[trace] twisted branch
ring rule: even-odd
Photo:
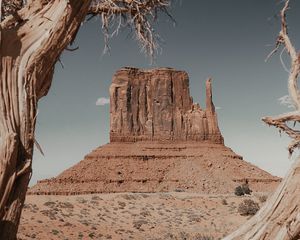
[[[109,50],[109,39],[115,35],[117,35],[121,27],[133,27],[137,40],[140,42],[142,51],[146,52],[152,59],[158,48],[158,42],[159,38],[154,29],[153,24],[157,18],[158,12],[164,12],[173,20],[167,9],[170,4],[170,0],[99,0],[93,2],[89,9],[88,14],[94,16],[98,15],[101,16],[103,33],[104,33],[105,43],[105,52]],[[113,29],[112,33],[109,29]]]
[[[290,156],[291,156],[295,149],[300,147],[300,131],[295,130],[287,126],[288,121],[300,122],[300,94],[297,83],[300,71],[300,54],[297,54],[296,50],[290,39],[288,35],[288,28],[286,18],[286,14],[289,8],[290,0],[285,0],[285,4],[283,8],[280,13],[281,19],[281,30],[277,38],[275,49],[269,54],[267,58],[268,58],[278,51],[279,48],[283,46],[286,50],[291,60],[291,64],[289,72],[288,85],[289,94],[296,111],[287,113],[276,117],[264,117],[262,120],[269,125],[274,126],[284,132],[294,140],[289,144],[288,149]]]
[[[14,15],[16,12],[22,8],[24,4],[23,0],[2,0],[1,3],[1,8],[0,21],[1,21],[6,18],[6,17],[10,15]]]
[[[153,25],[157,18],[158,12],[164,12],[175,24],[175,21],[168,11],[168,9],[171,0],[94,0],[90,6],[87,15],[93,16],[100,16],[102,21],[102,26],[105,42],[104,52],[110,51],[109,44],[109,39],[118,34],[119,30],[123,27],[127,27],[132,28],[136,38],[140,44],[141,50],[149,55],[152,60],[159,46],[159,36],[155,31]],[[14,23],[18,21],[17,15],[17,11],[24,7],[24,0],[1,0],[2,5],[0,17],[1,21],[9,17],[12,22]]]

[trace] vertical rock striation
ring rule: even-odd
[[[224,141],[218,126],[217,117],[212,99],[211,79],[207,80],[206,87],[206,108],[204,111],[198,104],[194,104],[189,92],[189,78],[186,72],[168,68],[163,68],[148,70],[144,70],[133,68],[122,68],[114,75],[112,84],[110,88],[110,100],[111,104],[110,117],[110,142],[125,142],[167,140],[190,141],[209,141],[223,145]]]
[[[235,187],[243,183],[247,179],[253,192],[272,192],[281,180],[271,175],[246,161],[223,144],[223,138],[218,127],[217,118],[212,98],[211,79],[206,80],[206,110],[201,109],[198,104],[194,104],[189,92],[189,80],[186,72],[167,68],[148,70],[141,70],[133,68],[123,68],[116,72],[110,89],[111,105],[111,129],[110,134],[111,142],[92,151],[81,161],[54,178],[39,181],[36,185],[29,190],[28,194],[56,194],[65,195],[99,193],[126,192],[162,192],[183,191],[207,194],[227,194],[232,193]]]

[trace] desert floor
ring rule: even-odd
[[[67,196],[35,195],[28,195],[26,199],[26,203],[23,211],[18,235],[18,239],[39,239],[43,240],[60,239],[66,240],[85,239],[122,239],[126,240],[133,239],[149,240],[160,239],[187,239],[210,240],[219,239],[236,229],[240,225],[244,223],[250,216],[241,216],[238,212],[238,206],[244,200],[250,198],[262,205],[262,198],[263,194],[255,194],[245,197],[239,197],[232,195],[204,195],[181,192],[173,192],[171,193],[132,193],[102,194]]]

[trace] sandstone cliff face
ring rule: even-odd
[[[98,148],[91,152],[79,163],[63,172],[55,178],[43,180],[29,190],[28,194],[60,194],[64,195],[77,194],[122,192],[159,192],[182,191],[194,192],[206,194],[217,193],[232,193],[235,187],[248,180],[253,191],[258,192],[273,191],[279,183],[280,179],[248,163],[223,144],[223,138],[218,127],[217,118],[212,100],[211,80],[206,81],[206,110],[201,109],[198,104],[194,104],[189,93],[189,80],[186,72],[163,68],[148,71],[131,68],[123,68],[115,74],[110,90],[111,98],[111,143]]]
[[[223,138],[220,132],[217,121],[217,117],[212,99],[211,81],[209,79],[206,84],[206,92],[207,96],[206,103],[206,110],[203,110],[198,104],[194,104],[189,92],[189,79],[187,73],[183,71],[179,71],[169,68],[162,68],[150,70],[142,70],[134,68],[122,68],[114,75],[112,84],[110,88],[110,100],[111,104],[110,117],[110,138],[111,142],[125,142],[166,140],[195,141],[209,141],[215,143],[223,144]]]

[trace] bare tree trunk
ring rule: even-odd
[[[141,0],[137,1],[117,0],[107,0],[95,1],[91,6],[91,0],[27,0],[27,5],[23,7],[23,0],[0,0],[0,6],[5,6],[1,12],[3,20],[0,25],[0,65],[1,72],[0,91],[0,133],[2,149],[0,151],[0,239],[15,239],[20,216],[31,174],[31,166],[33,150],[37,103],[40,98],[48,93],[51,83],[55,64],[60,54],[73,39],[86,14],[101,15],[102,25],[106,39],[118,32],[122,25],[134,27],[137,38],[151,56],[157,48],[155,40],[157,35],[153,33],[152,20],[156,19],[159,10],[171,17],[167,10],[170,0]],[[110,23],[117,17],[119,23],[117,29],[111,34],[109,33]],[[124,19],[126,24],[121,24]]]
[[[233,239],[240,240],[240,239],[247,240],[261,240],[265,239],[280,240],[293,240],[300,239],[300,213],[299,209],[300,197],[300,187],[299,183],[300,175],[300,156],[292,167],[288,174],[272,196],[259,212],[235,232],[224,238],[224,240],[229,240]]]
[[[248,240],[293,240],[300,239],[300,158],[299,156],[285,178],[276,191],[257,214],[237,230],[224,239],[225,240],[239,239]],[[288,135],[293,139],[288,148],[290,155],[294,152],[295,149],[300,147],[300,131],[293,129],[287,123],[291,121],[295,123],[300,121],[300,93],[297,82],[300,71],[300,57],[292,43],[288,35],[286,17],[286,13],[289,8],[290,0],[285,0],[285,4],[281,12],[281,30],[279,33],[276,44],[276,48],[271,52],[270,56],[278,50],[282,45],[289,55],[291,60],[291,64],[288,81],[288,88],[291,99],[295,108],[295,111],[287,113],[274,117],[267,117],[263,118],[263,121],[270,125],[274,126]]]
[[[46,95],[51,84],[55,63],[63,50],[73,39],[88,10],[91,0],[36,0],[29,1],[25,7],[12,16],[7,17],[1,24],[1,54],[0,107],[0,134],[2,147],[0,151],[0,239],[16,239],[16,236],[22,208],[31,174],[31,168],[33,149],[35,139],[34,137],[37,105],[38,101],[42,96]]]

